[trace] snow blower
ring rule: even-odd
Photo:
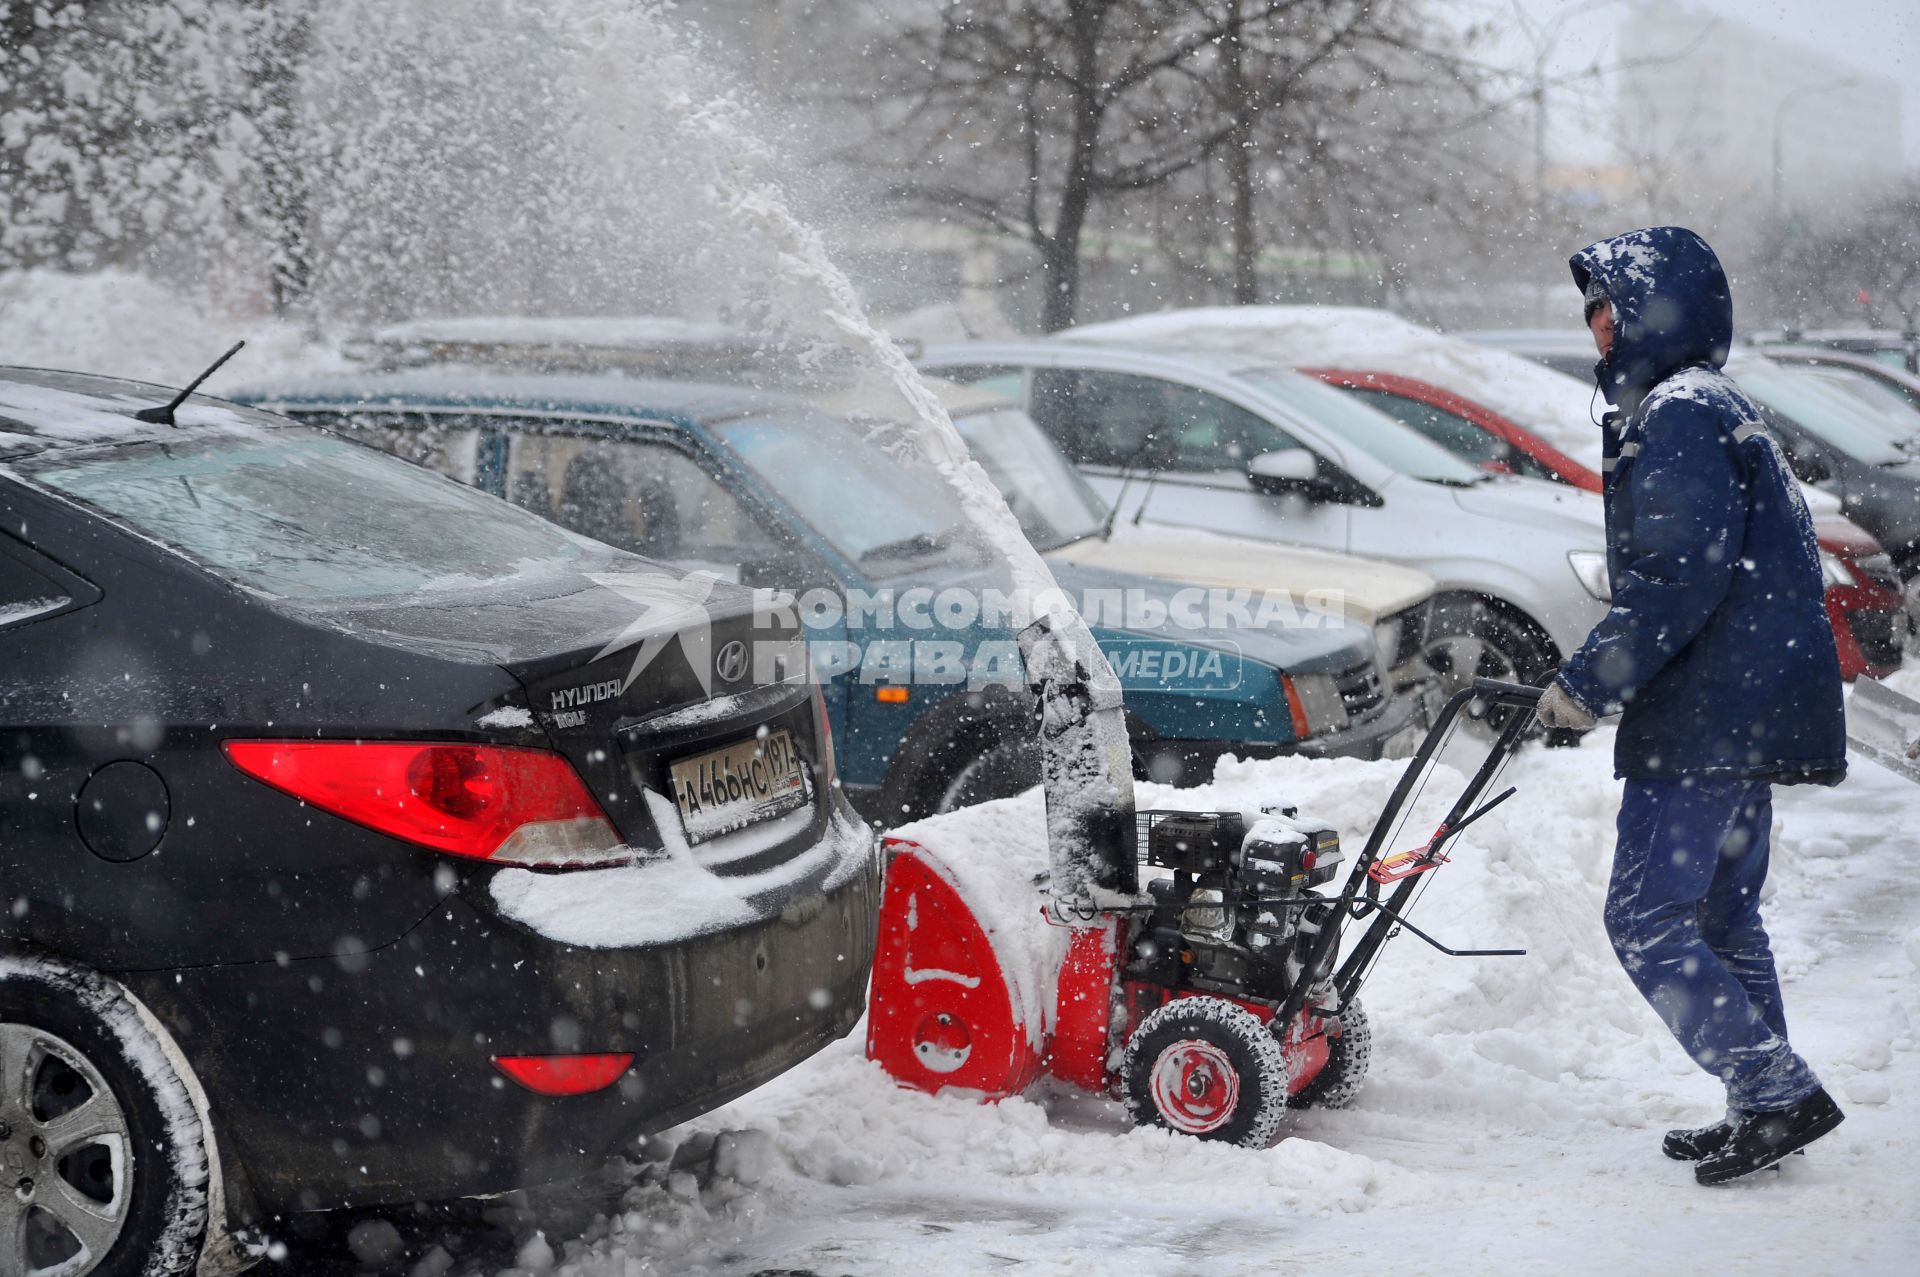
[[[942,843],[939,824],[913,839],[891,838],[869,1008],[868,1054],[904,1086],[993,1100],[1019,1094],[1044,1078],[1124,1100],[1131,1119],[1203,1138],[1260,1147],[1271,1141],[1290,1108],[1342,1105],[1353,1097],[1368,1066],[1371,1039],[1358,994],[1387,940],[1404,929],[1449,956],[1519,956],[1523,950],[1452,950],[1406,921],[1407,910],[1457,834],[1515,791],[1480,801],[1525,736],[1533,714],[1513,713],[1433,836],[1404,851],[1387,851],[1463,713],[1473,704],[1531,710],[1541,689],[1483,679],[1449,699],[1402,775],[1337,893],[1325,894],[1344,860],[1337,830],[1278,803],[1250,811],[1133,811],[1131,769],[1118,690],[1093,685],[1099,660],[1082,660],[1041,622],[1021,636],[1039,705],[1048,841],[1046,866],[988,854],[960,839]]]

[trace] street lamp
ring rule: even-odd
[[[1776,106],[1773,123],[1772,146],[1772,213],[1776,226],[1784,221],[1784,171],[1782,145],[1782,131],[1787,108],[1798,99],[1820,93],[1855,87],[1859,81],[1851,77],[1801,86],[1784,94]]]

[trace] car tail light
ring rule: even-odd
[[[635,1057],[631,1052],[594,1054],[538,1056],[499,1056],[493,1058],[494,1067],[506,1077],[526,1089],[545,1096],[564,1096],[588,1094],[610,1086],[631,1067]]]
[[[631,859],[621,839],[570,763],[556,752],[520,747],[424,742],[232,741],[222,746],[230,762],[247,775],[321,809],[374,830],[443,853],[501,863],[541,867],[602,867]]]
[[[817,730],[819,761],[821,768],[821,783],[827,784],[832,782],[836,775],[836,766],[831,725],[823,687],[816,684],[814,692],[814,705]]]

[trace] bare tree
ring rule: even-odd
[[[1757,275],[1768,293],[1766,303],[1776,321],[1797,327],[1850,322],[1870,326],[1894,326],[1920,332],[1920,180],[1910,178],[1862,207],[1844,226],[1818,233],[1792,221],[1775,225],[1761,243],[1758,257],[1768,268]]]
[[[1078,303],[1083,238],[1096,203],[1148,191],[1196,164],[1234,126],[1200,111],[1190,66],[1242,22],[1312,0],[1253,0],[1254,10],[1207,13],[1207,6],[1179,0],[982,0],[944,8],[935,20],[909,25],[891,41],[882,68],[881,92],[904,106],[881,126],[914,146],[914,169],[900,187],[902,193],[1029,242],[1038,254],[1047,288],[1041,323],[1050,331],[1071,323]]]
[[[1207,271],[1223,238],[1226,284],[1237,301],[1258,299],[1260,252],[1287,223],[1270,220],[1287,202],[1268,190],[1277,170],[1289,196],[1299,193],[1302,164],[1351,184],[1369,169],[1367,150],[1382,134],[1369,122],[1400,113],[1393,99],[1474,98],[1473,84],[1489,73],[1462,57],[1420,0],[977,0],[945,6],[937,18],[904,21],[882,60],[880,132],[909,144],[912,167],[896,193],[1029,243],[1038,256],[1046,288],[1041,324],[1050,331],[1071,323],[1079,306],[1085,237],[1094,224],[1149,230],[1170,259]],[[1400,179],[1390,175],[1372,186],[1376,194]]]

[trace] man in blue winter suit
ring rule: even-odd
[[[1604,923],[1627,974],[1693,1058],[1727,1085],[1727,1118],[1708,1127],[1667,1133],[1666,1155],[1695,1162],[1700,1184],[1720,1184],[1771,1165],[1837,1126],[1844,1116],[1788,1040],[1777,973],[1758,907],[1768,864],[1773,784],[1837,784],[1846,768],[1842,687],[1811,522],[1798,490],[1753,404],[1722,371],[1732,338],[1732,307],[1725,271],[1704,239],[1680,227],[1655,227],[1606,239],[1572,256],[1571,264],[1599,350],[1598,387],[1615,409],[1604,421],[1604,492],[1612,606],[1542,698],[1538,716],[1547,727],[1586,730],[1601,716],[1621,712],[1614,768],[1625,784]]]

